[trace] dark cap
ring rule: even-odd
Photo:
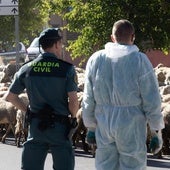
[[[44,40],[50,40],[51,39],[56,40],[60,40],[62,38],[61,34],[61,30],[58,28],[48,28],[44,30],[40,33],[39,40],[39,42],[42,42]]]

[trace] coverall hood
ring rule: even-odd
[[[129,55],[131,53],[136,51],[137,53],[139,50],[139,48],[135,45],[123,45],[116,43],[109,42],[105,45],[105,49],[108,55],[108,56],[112,57],[116,56],[117,57],[126,56],[124,55]]]

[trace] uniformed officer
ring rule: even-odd
[[[5,99],[10,102],[22,111],[26,112],[28,107],[24,105],[18,96],[21,93],[26,89],[30,104],[29,108],[30,122],[28,140],[23,144],[22,161],[22,170],[43,170],[46,157],[49,150],[51,151],[53,162],[53,170],[74,170],[74,154],[71,143],[69,140],[68,135],[71,128],[76,126],[76,115],[78,108],[77,89],[77,85],[75,81],[76,73],[73,65],[60,59],[62,54],[62,38],[60,29],[56,28],[48,28],[41,33],[39,37],[39,43],[45,52],[39,55],[36,59],[22,66],[16,74],[14,80],[9,88],[9,90],[5,96]],[[70,118],[68,118],[70,114]]]

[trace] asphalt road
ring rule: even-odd
[[[5,144],[0,143],[0,170],[20,170],[20,167],[22,147],[21,148],[17,148],[11,140],[12,139],[7,139]],[[95,170],[94,163],[95,161],[91,154],[86,154],[80,149],[75,149],[76,156],[75,158],[76,162],[75,166],[75,170]],[[147,170],[170,170],[170,155],[168,156],[163,156],[163,159],[156,159],[151,156],[153,155],[148,154],[147,166]],[[52,170],[52,160],[50,152],[47,157],[44,170]]]

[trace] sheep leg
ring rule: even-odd
[[[4,143],[5,143],[5,140],[11,129],[11,128],[10,124],[9,124],[5,133],[2,137],[1,142]]]

